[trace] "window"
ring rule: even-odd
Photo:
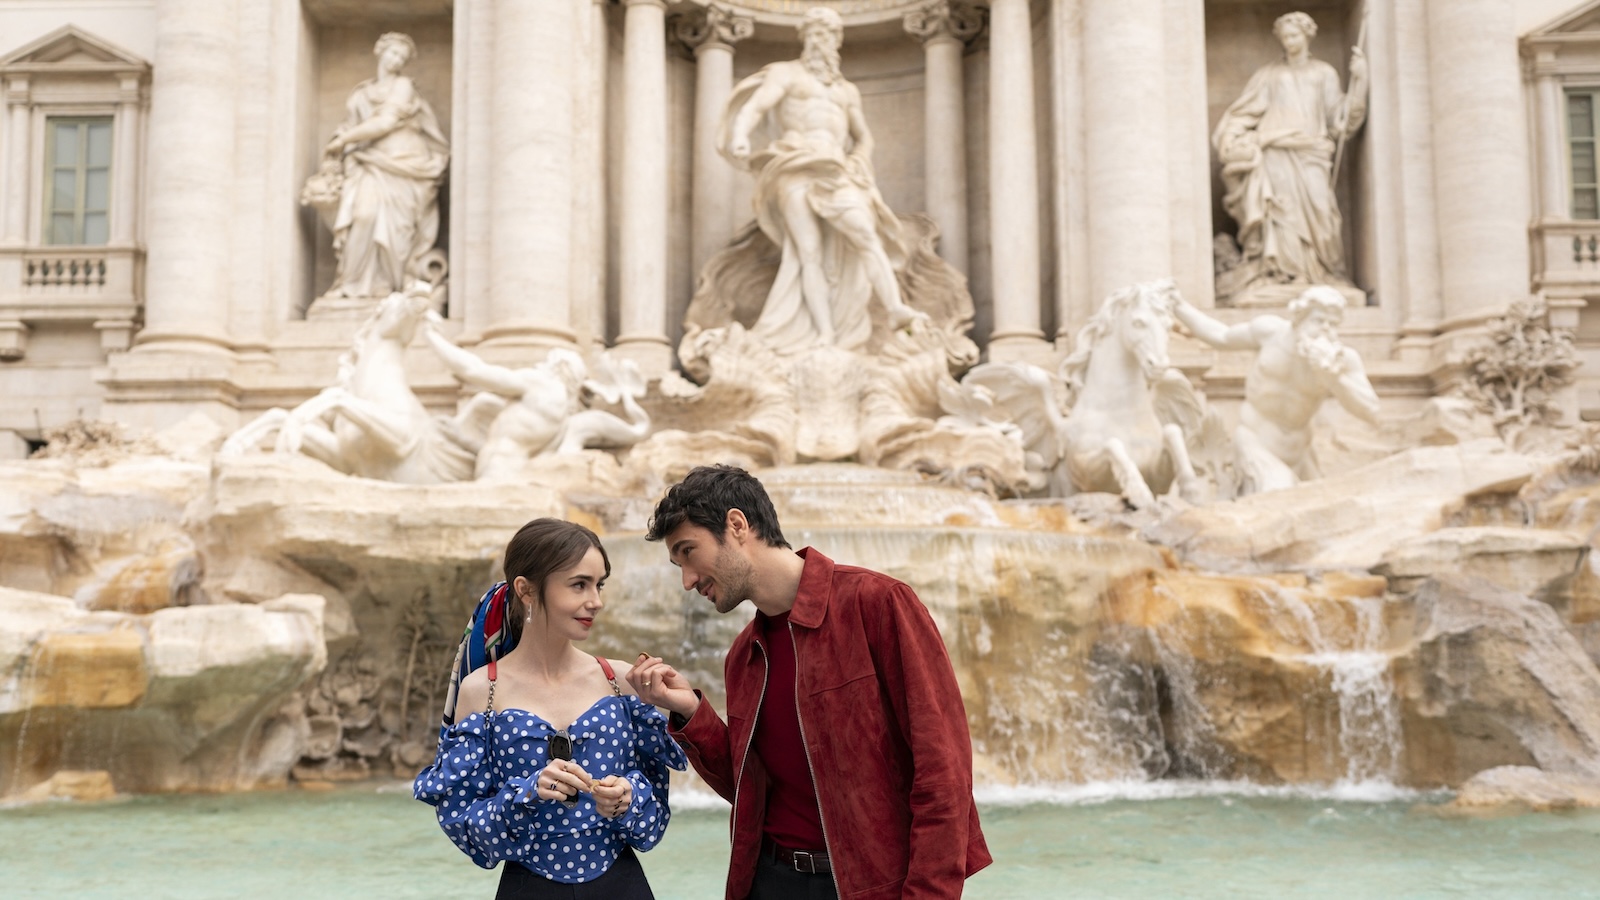
[[[105,245],[109,236],[108,216],[112,146],[112,116],[97,117],[51,117],[47,119],[46,150],[47,169],[45,182],[46,204],[45,243],[52,245]]]

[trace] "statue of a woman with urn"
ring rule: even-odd
[[[393,32],[382,35],[373,50],[378,59],[377,76],[359,84],[346,102],[347,116],[324,148],[322,168],[307,181],[301,201],[317,208],[332,230],[338,262],[333,284],[316,306],[364,311],[390,293],[404,289],[410,280],[427,277],[424,258],[432,251],[439,231],[438,190],[448,164],[448,143],[429,104],[419,95],[413,80],[400,73],[417,51],[410,36]]]

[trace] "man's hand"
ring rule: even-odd
[[[750,142],[748,137],[735,137],[730,141],[729,148],[729,155],[735,159],[743,161],[748,158],[751,152]]]
[[[1351,79],[1365,81],[1368,75],[1368,64],[1363,49],[1359,46],[1352,47],[1349,68]]]
[[[687,718],[693,715],[700,702],[687,679],[660,658],[641,653],[626,677],[640,698],[646,702]]]

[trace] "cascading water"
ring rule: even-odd
[[[1389,670],[1390,655],[1383,650],[1383,600],[1375,598],[1351,598],[1341,603],[1353,619],[1345,629],[1350,639],[1342,642],[1325,627],[1303,597],[1286,590],[1272,590],[1264,593],[1269,602],[1286,611],[1311,651],[1300,659],[1326,673],[1337,704],[1338,748],[1345,767],[1339,786],[1348,788],[1371,784],[1392,784],[1398,775],[1402,744],[1399,708]]]

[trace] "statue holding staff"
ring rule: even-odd
[[[1225,211],[1237,222],[1242,259],[1219,279],[1218,296],[1225,298],[1276,285],[1327,285],[1353,289],[1345,266],[1342,217],[1336,201],[1334,161],[1344,141],[1360,130],[1366,115],[1369,70],[1361,46],[1351,49],[1349,91],[1342,90],[1334,67],[1310,56],[1309,45],[1318,25],[1302,11],[1277,18],[1273,30],[1285,50],[1284,58],[1258,69],[1238,99],[1224,112],[1212,136],[1222,167]]]

